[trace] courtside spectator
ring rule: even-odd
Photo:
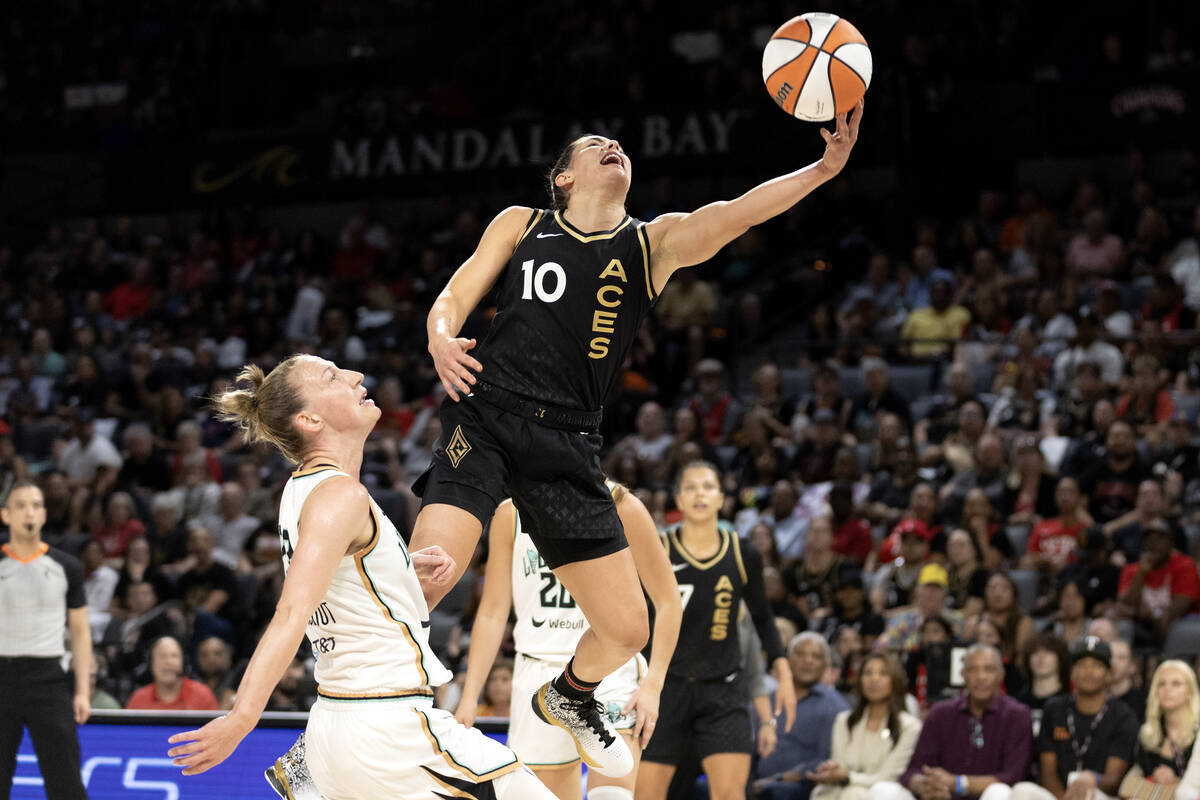
[[[205,684],[186,677],[183,650],[178,641],[169,635],[156,640],[150,650],[150,662],[149,666],[152,682],[134,691],[126,705],[129,710],[217,710],[218,705],[212,691]]]

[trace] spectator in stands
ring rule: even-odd
[[[205,684],[187,677],[183,649],[177,640],[169,636],[163,636],[151,646],[149,668],[153,682],[135,691],[126,704],[126,708],[132,710],[218,710],[218,705],[213,693]]]
[[[1118,349],[1108,342],[1098,338],[1101,323],[1095,311],[1084,306],[1076,314],[1076,337],[1071,347],[1063,351],[1055,358],[1054,367],[1055,386],[1062,388],[1067,386],[1076,367],[1082,363],[1094,363],[1099,367],[1102,381],[1109,387],[1114,387],[1119,383],[1124,367],[1124,359]]]
[[[1158,361],[1152,355],[1144,354],[1134,359],[1132,389],[1120,397],[1116,406],[1117,417],[1131,424],[1142,438],[1161,439],[1165,434],[1167,425],[1175,411],[1175,404],[1170,392],[1161,385]]]
[[[1192,330],[1196,329],[1197,313],[1185,305],[1182,288],[1169,273],[1159,272],[1154,275],[1154,282],[1149,301],[1142,307],[1142,319],[1160,322],[1163,332],[1172,332]]]
[[[1050,699],[1069,695],[1071,666],[1068,644],[1054,633],[1043,633],[1035,636],[1030,640],[1021,657],[1022,669],[1028,680],[1027,686],[1014,695],[1015,699],[1029,707],[1033,715],[1036,736],[1044,707]]]
[[[922,567],[918,578],[913,607],[891,614],[886,628],[876,641],[875,648],[882,650],[913,651],[919,646],[921,629],[926,619],[933,617],[940,617],[950,623],[956,634],[961,634],[963,627],[963,618],[960,613],[946,607],[948,580],[948,575],[943,565],[930,563]]]
[[[93,641],[99,641],[110,618],[109,609],[120,578],[118,571],[104,563],[104,551],[101,543],[93,539],[84,543],[79,552],[79,559],[83,568],[83,584],[88,610],[88,623],[92,631]]]
[[[908,520],[915,520],[921,523],[924,529],[923,534],[931,543],[943,535],[943,526],[936,521],[938,513],[937,499],[933,484],[926,482],[918,482],[911,490],[908,507],[901,514],[901,519],[893,528],[877,550],[868,559],[867,569],[872,572],[877,565],[890,564],[900,555],[903,533],[909,528],[904,524]]]
[[[929,305],[913,308],[901,329],[902,342],[899,349],[903,355],[916,359],[924,359],[949,353],[954,343],[960,339],[972,318],[971,313],[960,305],[954,304],[955,282],[953,274],[946,270],[936,269],[930,275]]]
[[[757,762],[753,787],[755,796],[767,800],[808,800],[814,787],[807,773],[816,771],[830,756],[831,734],[836,717],[848,709],[848,704],[835,689],[821,682],[832,661],[830,646],[823,637],[813,632],[800,633],[789,644],[788,655],[797,702],[795,720],[790,730],[779,733],[775,750]]]
[[[921,623],[917,644],[913,650],[901,654],[909,684],[913,687],[913,696],[922,715],[926,713],[932,704],[953,695],[955,691],[950,686],[950,646],[958,637],[950,622],[940,614],[925,618]]]
[[[980,562],[971,534],[961,527],[951,532],[947,539],[946,545],[948,581],[948,598],[950,606],[968,619],[978,615],[983,610],[986,587],[990,573]]]
[[[210,450],[202,446],[202,429],[193,419],[181,421],[176,428],[176,452],[171,461],[171,472],[174,486],[179,486],[184,482],[183,469],[187,466],[197,463],[202,463],[211,481],[219,483],[221,479],[221,469],[219,461]]]
[[[1121,787],[1120,798],[1132,798],[1139,795],[1138,789],[1176,788],[1184,776],[1193,754],[1200,714],[1200,692],[1194,670],[1181,660],[1168,660],[1159,665],[1153,676],[1145,716],[1146,721],[1139,730],[1135,750],[1133,768]],[[1149,786],[1137,781],[1141,777]]]
[[[796,513],[799,501],[799,496],[793,483],[787,480],[778,480],[772,486],[769,504],[765,510],[746,519],[739,527],[744,527],[748,533],[750,527],[759,524],[766,524],[772,529],[777,550],[782,563],[788,565],[800,559],[805,553],[806,532],[810,523]]]
[[[804,556],[785,575],[785,581],[793,602],[805,617],[811,620],[820,618],[832,612],[836,593],[838,572],[842,561],[833,551],[833,533],[832,522],[828,516],[822,516],[813,520],[809,526],[804,543]]]
[[[664,412],[661,406],[653,401],[647,401],[639,407],[635,420],[635,432],[619,441],[605,460],[605,469],[610,474],[614,473],[617,462],[628,453],[637,461],[642,474],[655,477],[662,481],[661,464],[673,439],[665,430]]]
[[[122,613],[121,601],[124,597],[126,587],[133,582],[148,581],[154,586],[158,597],[165,600],[171,598],[173,589],[168,579],[153,563],[150,545],[145,537],[139,537],[129,541],[119,574],[119,578],[115,594],[118,602],[113,606],[114,613]]]
[[[908,437],[903,437],[899,441],[891,468],[877,473],[868,495],[866,504],[861,508],[864,518],[883,527],[883,531],[894,525],[904,516],[904,509],[908,504],[914,488],[919,482],[916,453],[913,443]]]
[[[1111,670],[1110,697],[1124,704],[1138,720],[1139,724],[1144,723],[1146,709],[1148,702],[1148,692],[1142,687],[1138,686],[1135,680],[1141,671],[1138,661],[1134,657],[1130,643],[1115,636],[1111,640],[1105,639],[1112,653]],[[1089,635],[1095,635],[1101,632],[1096,630],[1097,623],[1102,622],[1112,625],[1110,620],[1094,620],[1089,629]]]
[[[1120,517],[1134,508],[1139,484],[1147,477],[1145,470],[1138,457],[1134,430],[1127,422],[1116,420],[1109,427],[1105,443],[1104,458],[1097,463],[1081,478],[1080,486],[1088,497],[1090,511],[1097,523],[1103,525]]]
[[[1163,522],[1151,522],[1144,528],[1141,554],[1136,562],[1127,564],[1121,574],[1117,612],[1120,617],[1134,621],[1135,643],[1155,647],[1161,646],[1172,623],[1188,614],[1200,611],[1200,578],[1195,561],[1173,549],[1171,532]]]
[[[1070,644],[1084,637],[1091,621],[1088,616],[1091,609],[1087,601],[1081,579],[1076,573],[1066,572],[1058,580],[1056,610],[1053,620],[1045,630],[1060,638],[1063,642]]]
[[[711,358],[699,360],[695,369],[695,378],[697,390],[689,402],[689,406],[699,420],[704,440],[714,447],[724,445],[729,439],[742,415],[741,405],[724,387],[725,366],[719,361]]]
[[[1081,480],[1102,461],[1106,458],[1107,452],[1105,445],[1112,423],[1116,421],[1114,404],[1106,398],[1102,398],[1093,405],[1089,425],[1083,432],[1082,437],[1075,437],[1071,442],[1060,464],[1060,472]]]
[[[959,412],[966,403],[976,401],[973,379],[970,369],[963,362],[954,362],[946,372],[946,393],[936,396],[933,407],[923,419],[916,421],[914,432],[915,441],[920,445],[933,444],[941,444],[959,425]]]
[[[794,478],[805,484],[811,484],[831,480],[833,475],[833,464],[835,455],[840,447],[840,437],[841,431],[835,412],[828,408],[820,408],[815,411],[804,431],[804,437],[795,450],[790,466],[790,471]]]
[[[220,485],[213,481],[204,461],[194,460],[182,466],[180,482],[171,490],[178,497],[180,502],[182,519],[189,524],[217,513],[219,508]]]
[[[1114,277],[1124,264],[1124,249],[1120,238],[1109,231],[1107,214],[1099,209],[1093,209],[1086,214],[1083,220],[1083,230],[1072,237],[1067,246],[1065,261],[1068,270],[1084,284],[1096,285],[1100,279]]]
[[[974,489],[981,489],[993,509],[1005,509],[1008,473],[1004,446],[999,437],[990,432],[980,437],[975,452],[975,466],[960,474],[941,488],[940,497],[944,517],[950,520],[961,519],[966,512],[965,504],[968,494]]]
[[[150,546],[152,564],[169,574],[178,574],[182,569],[178,565],[188,557],[187,548],[187,531],[182,519],[183,499],[181,495],[171,491],[155,494],[151,503],[151,523],[146,533],[146,539]]]
[[[193,566],[179,577],[176,588],[179,597],[187,610],[196,614],[219,615],[230,618],[234,611],[234,603],[237,593],[236,581],[233,570],[214,560],[213,555],[215,544],[210,532],[200,525],[190,531],[188,537],[188,554],[194,559]],[[214,632],[227,632],[227,627],[209,619],[208,623],[214,626]]]
[[[859,647],[871,648],[885,627],[884,618],[872,610],[866,600],[863,571],[856,566],[851,564],[842,564],[838,570],[835,600],[832,614],[813,623],[813,629],[821,633],[829,642],[835,642],[842,631],[852,628],[860,637]]]
[[[998,521],[996,512],[985,491],[980,488],[973,488],[966,494],[960,526],[970,534],[979,559],[988,569],[995,570],[1000,569],[1013,559],[1015,555],[1014,548],[1005,528]]]
[[[770,566],[782,570],[783,568],[782,559],[778,550],[773,526],[766,522],[756,522],[750,529],[745,538],[758,550],[763,559],[764,567]]]
[[[245,496],[242,485],[232,480],[221,485],[219,498],[218,513],[200,518],[197,522],[208,530],[215,543],[213,558],[220,563],[232,569],[235,568],[249,538],[259,526],[260,521],[244,512]]]
[[[1076,338],[1076,329],[1073,319],[1061,310],[1059,293],[1055,288],[1044,287],[1038,291],[1037,298],[1033,312],[1019,319],[1013,328],[1017,330],[1028,329],[1037,334],[1038,344],[1035,352],[1038,357],[1051,360],[1068,347],[1070,342]]]
[[[811,423],[820,409],[828,409],[833,412],[839,428],[845,427],[850,417],[852,401],[841,394],[841,380],[837,362],[825,361],[816,365],[813,370],[813,393],[802,400],[797,410],[798,415],[793,422],[802,417]]]
[[[1054,501],[1059,515],[1036,523],[1028,542],[1026,552],[1021,558],[1021,568],[1039,570],[1049,575],[1058,573],[1075,560],[1076,550],[1083,531],[1094,523],[1083,504],[1083,498],[1076,480],[1070,477],[1061,477],[1054,488]]]
[[[1008,489],[1003,503],[1009,512],[1006,525],[1030,528],[1054,514],[1056,510],[1055,498],[1056,482],[1049,472],[1036,434],[1019,434],[1013,442],[1013,468],[1008,477]]]
[[[988,645],[975,645],[967,649],[963,670],[966,691],[959,698],[938,702],[928,713],[907,769],[898,782],[884,782],[874,785],[868,792],[868,800],[909,800],[955,796],[978,797],[982,800],[1008,800],[1011,788],[1028,773],[1033,725],[1028,708],[999,691],[1004,673],[1000,653]]]
[[[1104,525],[1102,529],[1110,539],[1114,553],[1114,560],[1122,565],[1135,562],[1141,554],[1145,530],[1150,524],[1161,523],[1170,530],[1173,546],[1182,552],[1188,552],[1187,538],[1165,518],[1166,499],[1162,485],[1155,479],[1147,479],[1138,484],[1136,501],[1133,509]]]
[[[873,653],[865,657],[854,683],[855,704],[853,710],[841,712],[834,721],[830,757],[809,774],[809,779],[818,784],[810,796],[815,800],[866,800],[870,788],[876,784],[897,780],[906,768],[915,748],[921,729],[921,722],[905,710],[907,679],[895,658],[887,654]]]
[[[125,428],[124,441],[126,451],[118,479],[118,486],[144,499],[154,492],[164,491],[171,488],[171,478],[166,453],[155,445],[150,427],[143,423],[134,423]]]
[[[744,424],[753,418],[766,429],[768,441],[790,444],[792,437],[792,420],[796,412],[797,403],[795,398],[784,396],[781,373],[776,365],[768,362],[761,365],[754,372],[751,379],[752,395],[745,413]]]
[[[869,525],[856,512],[854,501],[854,488],[852,484],[843,482],[834,484],[829,494],[829,504],[834,531],[833,551],[845,561],[852,562],[861,567],[874,549],[874,542]]]
[[[1120,339],[1132,337],[1133,332],[1133,319],[1130,313],[1124,309],[1120,288],[1117,283],[1111,280],[1104,280],[1099,283],[1096,310],[1099,318],[1107,335]]]
[[[994,572],[989,578],[985,590],[984,609],[972,624],[984,619],[991,622],[1000,631],[1001,637],[1000,649],[1002,653],[1012,657],[1022,652],[1027,642],[1033,634],[1033,623],[1031,617],[1022,610],[1016,585],[1007,572]],[[968,636],[972,625],[968,624]]]
[[[476,717],[505,717],[509,716],[512,693],[513,661],[508,658],[498,658],[492,666],[480,696],[480,700],[476,712]]]
[[[200,642],[196,649],[196,663],[197,673],[204,685],[208,687],[218,702],[219,707],[224,709],[231,708],[237,681],[232,669],[232,652],[227,642],[215,635]]]
[[[145,525],[135,515],[135,506],[129,494],[125,492],[115,492],[109,496],[106,514],[102,525],[93,529],[91,536],[103,546],[105,558],[118,561],[124,554],[129,542],[145,533]]]
[[[1084,361],[1075,366],[1069,391],[1060,393],[1056,409],[1056,428],[1059,435],[1075,438],[1082,437],[1093,428],[1093,412],[1097,403],[1107,398],[1108,390],[1101,378],[1099,366],[1091,362]]]
[[[65,474],[72,488],[86,487],[91,489],[101,479],[113,480],[124,463],[119,452],[110,440],[96,433],[94,422],[95,411],[91,408],[78,409],[72,424],[73,436],[58,455],[57,465]]]
[[[871,591],[871,606],[879,613],[908,606],[914,601],[914,594],[923,566],[929,561],[932,533],[922,521],[910,518],[901,521],[897,527],[900,537],[899,558],[883,566],[877,575]]]
[[[276,509],[272,502],[271,491],[263,485],[263,480],[258,467],[253,460],[246,458],[238,462],[236,473],[236,480],[241,486],[245,496],[245,513],[262,521],[274,520]]]
[[[1024,781],[1013,788],[1012,800],[1086,800],[1095,790],[1099,797],[1114,797],[1128,767],[1132,763],[1137,732],[1137,719],[1122,703],[1109,701],[1111,651],[1108,644],[1094,637],[1089,637],[1072,647],[1071,681],[1074,687],[1074,695],[1046,701],[1036,745],[1040,767],[1040,785]]]
[[[937,271],[937,253],[929,244],[922,242],[914,246],[912,253],[912,268],[907,280],[902,287],[904,305],[911,311],[916,309],[928,307],[930,303],[933,274]]]
[[[890,385],[890,372],[887,364],[882,358],[871,357],[862,359],[861,366],[866,393],[856,399],[851,407],[849,423],[852,431],[860,441],[870,441],[877,433],[881,417],[887,413],[895,414],[901,419],[906,429],[911,428],[911,411],[908,403]]]

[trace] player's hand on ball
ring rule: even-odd
[[[830,133],[827,129],[821,127],[820,132],[826,143],[826,148],[821,162],[824,167],[835,174],[839,173],[844,167],[857,140],[864,107],[864,103],[861,99],[850,114],[839,114],[836,118],[836,128],[834,133]]]
[[[456,564],[453,558],[438,545],[433,545],[411,553],[413,566],[420,580],[429,582],[435,585],[443,585],[453,578],[455,571]]]
[[[168,750],[168,756],[172,758],[175,765],[183,767],[182,775],[194,775],[202,773],[216,766],[228,758],[249,730],[232,719],[227,714],[210,721],[200,729],[175,734],[168,739],[169,744],[185,743]]]
[[[482,365],[467,352],[476,346],[476,339],[450,338],[430,341],[429,349],[434,361],[436,371],[449,397],[455,402],[459,402],[459,393],[466,395],[471,393],[470,386],[475,385],[476,379],[472,371],[477,372],[482,371]]]

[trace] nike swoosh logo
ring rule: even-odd
[[[678,564],[672,565],[672,571],[676,572],[680,571],[686,568],[688,566],[685,562],[684,564]]]
[[[564,234],[560,233],[540,233],[535,237],[539,239],[561,236]]]
[[[531,618],[532,625],[536,628],[539,628],[545,624],[546,620],[539,620],[535,618]]]

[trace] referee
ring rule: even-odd
[[[0,547],[0,800],[9,799],[23,727],[27,727],[42,771],[47,800],[72,800],[87,797],[80,776],[80,749],[75,725],[84,723],[90,715],[89,681],[92,651],[81,565],[77,559],[45,544],[40,535],[47,516],[41,489],[31,482],[19,482],[11,489],[0,515],[10,531],[10,541]],[[74,692],[62,668],[64,619],[70,629],[74,675]]]

